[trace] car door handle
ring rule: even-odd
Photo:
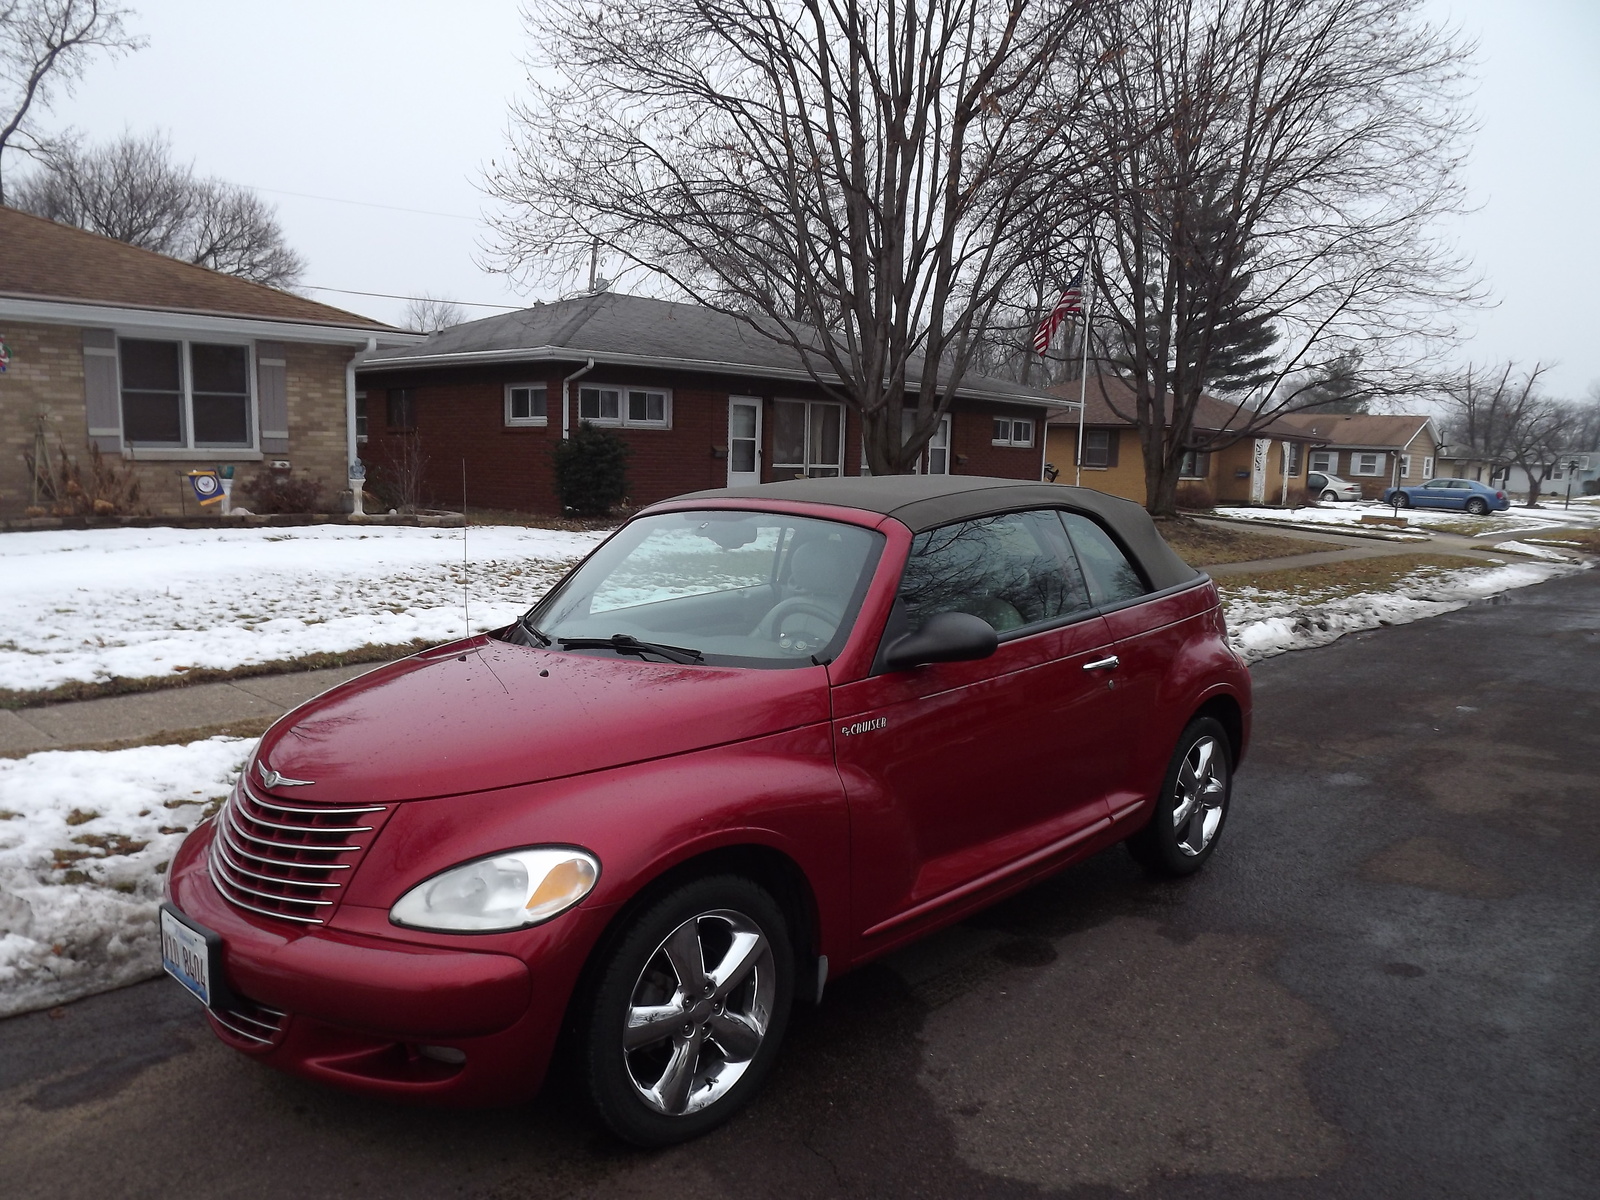
[[[1113,655],[1106,658],[1083,664],[1083,670],[1109,669],[1116,668],[1120,662],[1118,656]]]

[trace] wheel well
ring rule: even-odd
[[[1191,716],[1191,721],[1203,717],[1211,717],[1220,723],[1228,736],[1232,763],[1237,767],[1243,750],[1243,726],[1242,713],[1238,703],[1232,696],[1216,696],[1205,703]]]

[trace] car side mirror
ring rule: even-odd
[[[998,635],[992,626],[977,616],[961,612],[944,612],[931,616],[920,631],[900,637],[888,648],[884,657],[884,666],[889,670],[901,670],[932,663],[976,660],[994,655],[998,645]]]

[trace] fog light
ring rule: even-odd
[[[464,1051],[453,1047],[426,1045],[421,1045],[416,1049],[419,1056],[450,1065],[464,1065],[467,1056]]]

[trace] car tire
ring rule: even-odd
[[[605,953],[578,1033],[581,1071],[591,1100],[603,1123],[625,1142],[648,1148],[667,1146],[702,1135],[729,1118],[758,1091],[778,1052],[792,1004],[796,967],[787,921],[780,906],[765,889],[740,875],[706,877],[678,887],[637,915]]]
[[[1489,511],[1487,503],[1480,497],[1472,497],[1467,502],[1465,507],[1467,512],[1475,516],[1483,517],[1487,515]]]
[[[1226,731],[1217,720],[1204,716],[1189,723],[1178,740],[1149,823],[1126,841],[1132,857],[1153,874],[1179,878],[1197,872],[1214,852],[1224,826],[1231,796],[1232,750]]]
[[[1328,490],[1321,493],[1320,500],[1327,502],[1335,502],[1339,499],[1337,495],[1333,490]]]
[[[1409,508],[1411,505],[1411,500],[1407,493],[1400,491],[1396,491],[1392,497],[1391,502],[1394,507],[1401,508]]]

